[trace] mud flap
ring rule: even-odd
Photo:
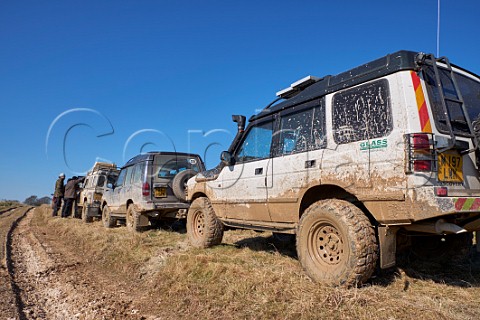
[[[149,220],[147,215],[141,214],[139,214],[138,217],[138,226],[141,227],[145,227],[150,226]]]
[[[384,269],[392,267],[396,264],[396,235],[398,228],[391,227],[385,226],[378,226],[378,238],[380,246],[380,268]]]

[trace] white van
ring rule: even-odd
[[[410,247],[420,254],[424,252],[436,258],[453,259],[468,253],[472,245],[472,232],[480,230],[479,132],[480,128],[480,77],[451,63],[447,58],[437,58],[430,54],[405,51],[399,51],[335,76],[305,77],[276,94],[281,101],[273,103],[251,118],[245,130],[245,116],[233,116],[239,131],[228,151],[222,152],[220,166],[196,176],[188,181],[188,199],[192,201],[187,217],[188,236],[194,246],[206,247],[220,243],[223,235],[223,226],[268,231],[278,234],[295,234],[299,260],[308,275],[315,280],[332,285],[353,286],[364,282],[370,278],[378,261],[381,269],[395,265],[396,248]]]

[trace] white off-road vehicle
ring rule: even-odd
[[[188,181],[188,199],[192,201],[187,217],[187,231],[191,243],[198,247],[208,247],[221,242],[224,226],[296,235],[296,246],[299,260],[307,274],[316,281],[332,285],[353,286],[364,282],[370,278],[378,262],[382,269],[395,265],[397,248],[407,247],[435,258],[454,259],[469,252],[472,246],[472,233],[480,229],[480,186],[479,175],[480,153],[480,77],[451,63],[447,58],[437,58],[430,54],[405,51],[399,51],[335,76],[315,77],[309,76],[294,83],[288,88],[277,93],[279,99],[249,119],[249,126],[244,130],[245,116],[233,116],[239,130],[228,151],[222,152],[221,163],[214,169],[201,173]]]
[[[112,163],[96,162],[91,170],[87,174],[84,181],[81,185],[81,190],[77,198],[77,204],[80,209],[81,207],[81,217],[83,221],[87,223],[92,222],[95,217],[101,218],[102,214],[101,206],[103,193],[112,185],[114,184],[118,176],[120,170]]]

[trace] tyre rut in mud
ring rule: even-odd
[[[20,319],[26,319],[24,311],[24,304],[21,298],[21,291],[15,280],[15,269],[14,264],[12,258],[12,237],[14,231],[18,224],[33,208],[29,207],[30,208],[19,208],[17,217],[13,221],[9,227],[7,233],[5,237],[4,252],[4,258],[2,255],[2,262],[5,261],[5,265],[8,275],[10,284],[10,288],[14,298],[14,302],[16,311],[16,316]],[[14,208],[8,211],[13,211],[17,208]],[[6,304],[6,301],[2,302]]]

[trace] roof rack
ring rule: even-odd
[[[114,169],[118,167],[113,163],[99,162],[95,162],[94,167],[93,165],[92,171],[95,171],[101,169]]]

